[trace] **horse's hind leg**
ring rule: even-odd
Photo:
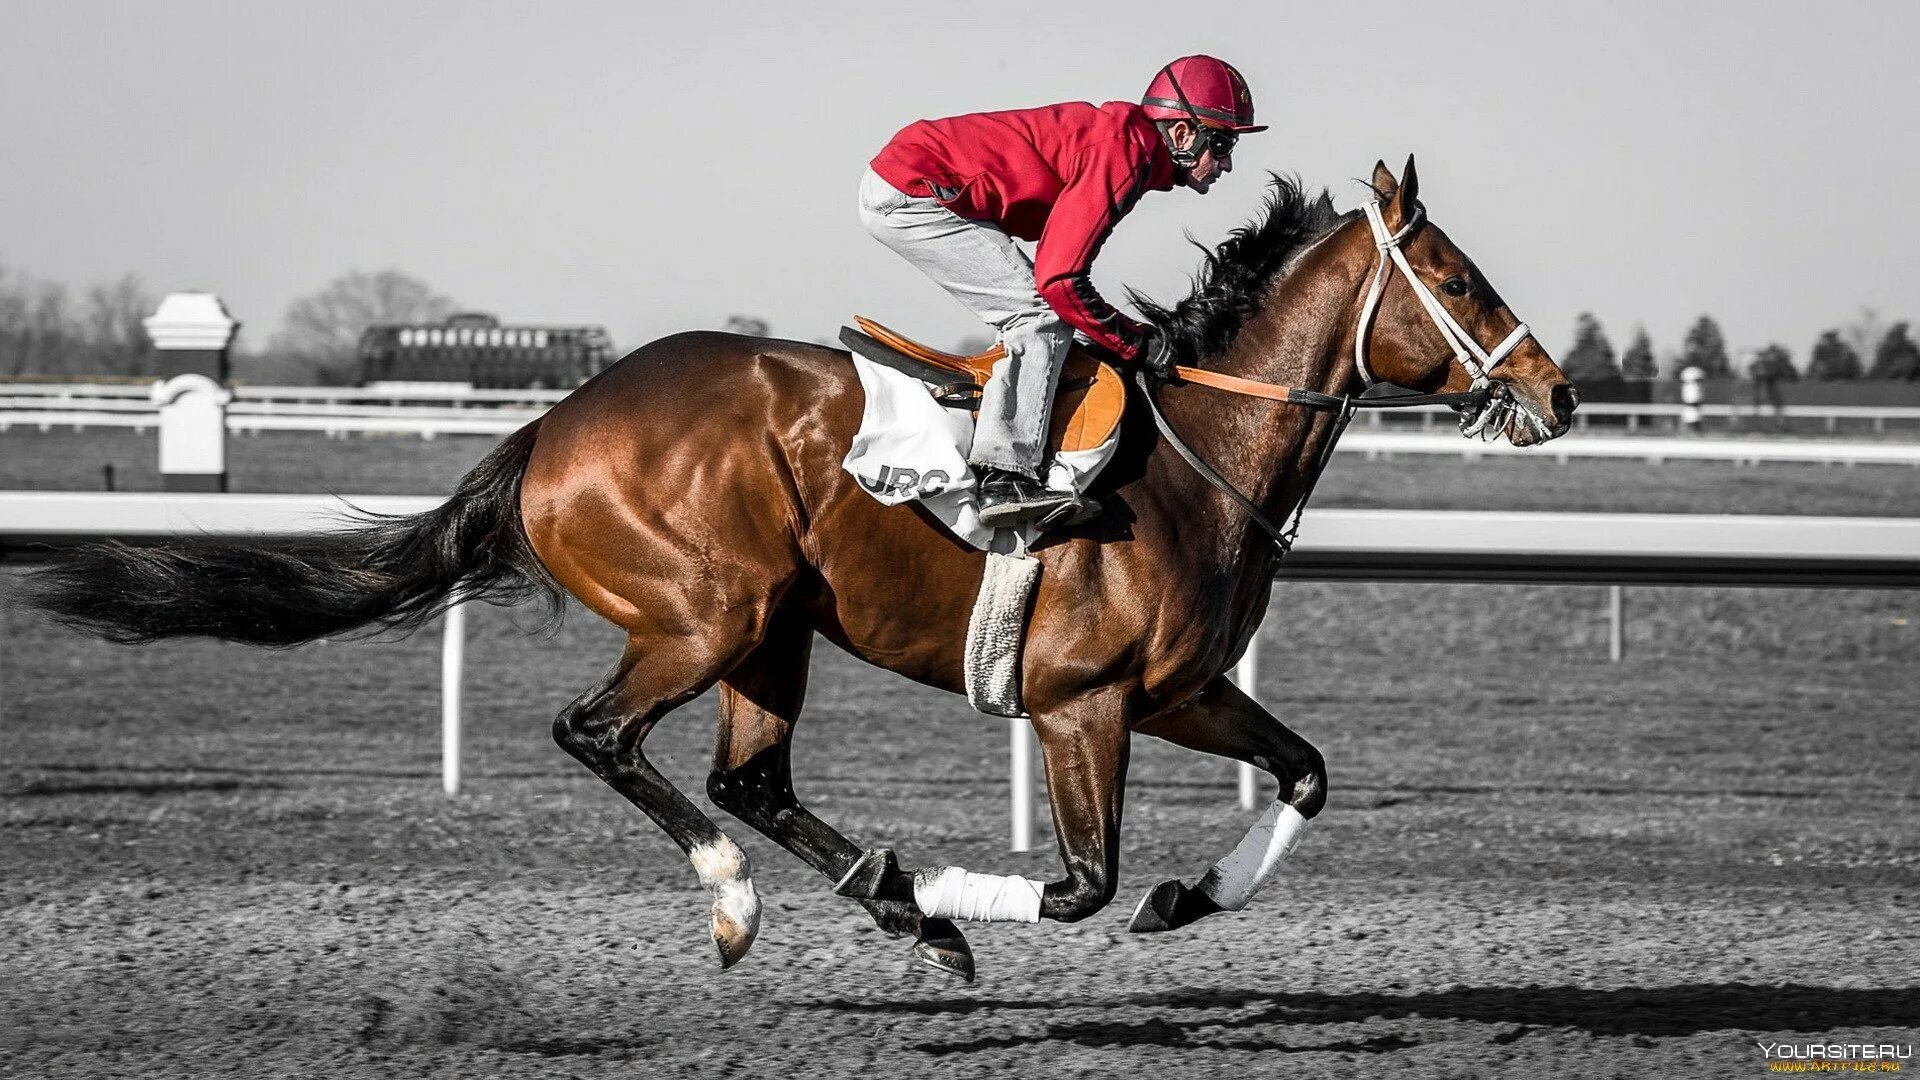
[[[835,882],[842,881],[864,852],[801,804],[792,791],[790,765],[791,739],[805,693],[813,632],[801,618],[777,612],[760,644],[724,677],[714,766],[706,784],[710,799]],[[912,901],[861,900],[878,925],[892,935],[912,934],[915,954],[931,965],[971,981],[974,973],[973,958],[964,937],[948,919],[926,919]]]
[[[759,906],[745,852],[650,763],[641,745],[660,718],[710,687],[721,664],[675,654],[675,648],[652,643],[644,655],[632,639],[613,672],[558,714],[553,729],[556,742],[650,817],[687,854],[700,880],[713,896],[711,931],[724,968],[733,966],[749,949],[758,930]]]
[[[1325,764],[1318,751],[1223,676],[1213,680],[1188,703],[1139,724],[1136,730],[1189,748],[1250,763],[1277,777],[1280,795],[1233,851],[1217,862],[1191,888],[1178,880],[1163,881],[1142,899],[1129,928],[1135,932],[1167,931],[1224,910],[1241,910],[1259,888],[1272,878],[1300,838],[1306,821],[1320,813],[1326,798]]]

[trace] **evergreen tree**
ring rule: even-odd
[[[1624,378],[1636,381],[1650,381],[1656,377],[1658,368],[1654,356],[1649,337],[1644,328],[1638,328],[1633,339],[1621,360],[1621,367]]]
[[[1583,312],[1576,319],[1574,344],[1560,366],[1569,379],[1576,383],[1603,380],[1617,380],[1622,378],[1621,370],[1616,362],[1614,349],[1596,318],[1590,312]]]
[[[1920,346],[1916,346],[1909,335],[1909,323],[1901,322],[1896,324],[1883,335],[1875,351],[1874,358],[1868,377],[1879,379],[1920,380]]]
[[[1759,351],[1747,370],[1749,377],[1756,381],[1795,382],[1799,380],[1799,373],[1792,363],[1790,351],[1777,343],[1770,344]]]
[[[1723,334],[1715,321],[1709,316],[1703,314],[1686,334],[1676,376],[1688,367],[1699,367],[1706,378],[1721,378],[1730,376],[1732,372]]]
[[[1849,344],[1843,340],[1837,330],[1829,330],[1823,334],[1811,351],[1807,373],[1807,379],[1815,381],[1842,381],[1861,378],[1862,368],[1859,356]]]

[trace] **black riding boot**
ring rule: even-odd
[[[1078,501],[1073,495],[1048,489],[1038,481],[1021,474],[995,467],[982,467],[978,490],[979,513],[982,524],[992,529],[1015,526],[1032,519],[1045,517]]]

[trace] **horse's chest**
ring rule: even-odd
[[[1254,600],[1233,582],[1218,581],[1193,590],[1186,597],[1171,598],[1160,607],[1160,622],[1147,647],[1148,691],[1158,698],[1176,702],[1190,696],[1232,664],[1242,651],[1257,626],[1257,619],[1250,617]]]

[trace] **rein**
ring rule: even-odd
[[[1356,328],[1353,355],[1356,371],[1366,387],[1363,396],[1337,395],[1267,383],[1185,366],[1175,366],[1172,380],[1276,402],[1337,411],[1336,423],[1284,528],[1277,525],[1178,436],[1159,407],[1146,370],[1136,370],[1134,377],[1161,435],[1194,471],[1240,506],[1274,543],[1281,559],[1291,551],[1308,500],[1354,413],[1362,409],[1402,408],[1437,404],[1472,409],[1481,417],[1470,434],[1478,433],[1505,405],[1504,387],[1491,381],[1489,372],[1532,334],[1523,322],[1490,352],[1482,349],[1412,270],[1400,244],[1424,219],[1424,209],[1417,206],[1400,230],[1388,232],[1377,200],[1364,208],[1379,256]],[[1459,364],[1473,378],[1471,391],[1429,394],[1410,393],[1370,396],[1376,388],[1393,387],[1376,379],[1367,360],[1367,341],[1388,277],[1397,265]]]
[[[1359,410],[1401,408],[1439,404],[1460,407],[1484,407],[1495,392],[1490,388],[1439,394],[1411,393],[1377,397],[1352,397],[1264,383],[1187,367],[1175,367],[1177,380],[1229,392],[1303,407],[1335,410],[1338,414],[1334,428],[1284,529],[1274,523],[1261,509],[1200,457],[1174,430],[1155,399],[1153,383],[1144,369],[1134,371],[1134,378],[1162,437],[1195,472],[1239,505],[1270,538],[1283,559],[1291,550],[1308,500],[1352,416]]]

